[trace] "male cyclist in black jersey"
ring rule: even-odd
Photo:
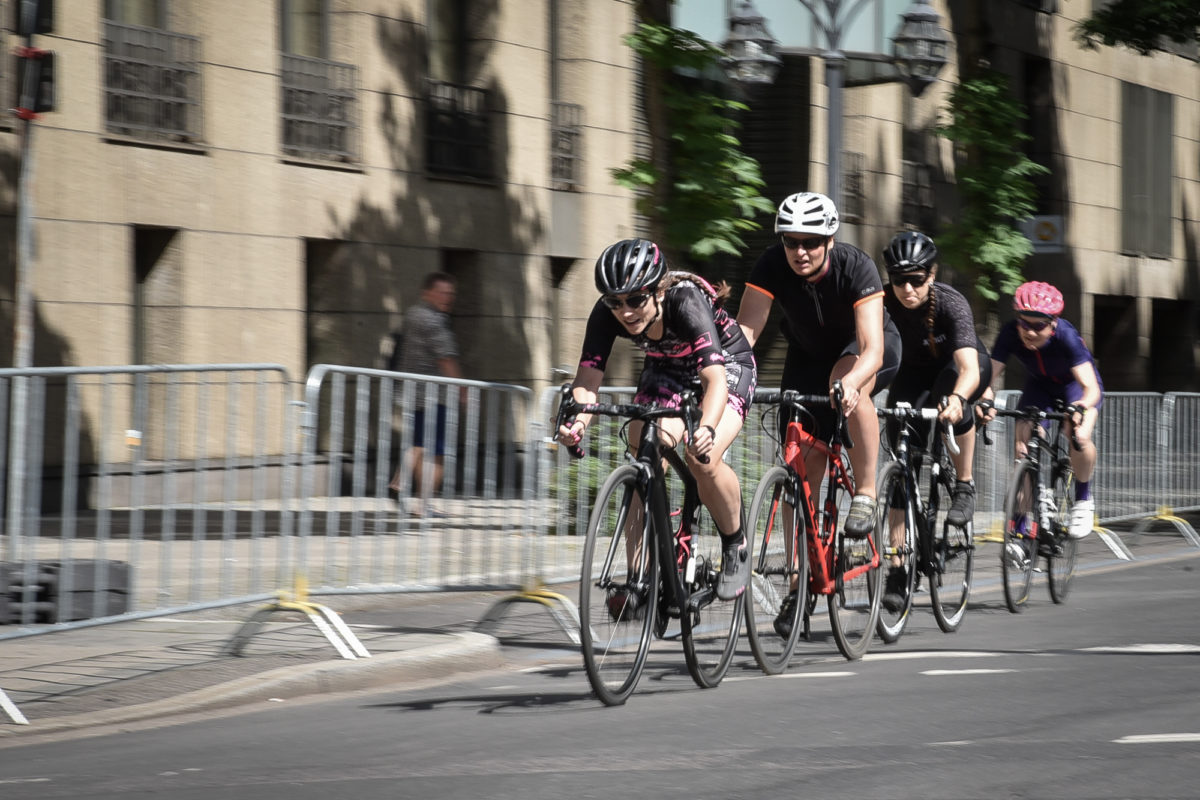
[[[865,536],[873,529],[876,511],[875,479],[879,444],[879,421],[870,397],[890,385],[900,360],[900,337],[883,306],[884,287],[877,266],[864,251],[833,238],[839,227],[838,212],[828,196],[804,191],[785,198],[778,210],[774,230],[781,235],[781,242],[768,248],[760,257],[748,278],[737,320],[752,346],[765,327],[773,301],[779,301],[783,314],[782,330],[788,344],[781,389],[810,394],[831,393],[834,380],[840,380],[844,390],[843,405],[854,446],[848,451],[856,482],[856,493],[843,530],[850,536]],[[811,408],[818,428],[814,435],[827,438],[835,421],[831,407]],[[824,465],[820,453],[812,453],[805,464],[808,476],[823,475]]]
[[[722,306],[728,287],[718,290],[693,273],[667,270],[666,259],[656,244],[644,239],[627,239],[607,247],[595,264],[595,283],[601,295],[589,315],[579,366],[573,383],[573,396],[579,403],[595,403],[615,338],[628,338],[646,354],[634,402],[678,407],[683,391],[692,390],[701,400],[701,418],[687,449],[688,466],[696,480],[700,499],[710,511],[722,537],[722,570],[716,591],[721,600],[733,600],[745,590],[750,572],[747,541],[742,528],[740,485],[735,471],[722,459],[747,415],[757,379],[753,352],[739,327]],[[558,430],[558,440],[566,444],[578,444],[591,417],[583,414]],[[684,422],[678,419],[663,419],[663,437],[676,443],[684,439]],[[616,597],[609,599],[609,610],[616,616],[638,598]],[[629,442],[640,440],[641,423],[632,423]],[[708,456],[705,464],[696,457]]]

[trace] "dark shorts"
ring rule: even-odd
[[[1065,384],[1055,384],[1042,381],[1030,380],[1025,384],[1018,402],[1018,409],[1033,406],[1046,411],[1052,411],[1056,401],[1060,400],[1068,404],[1076,403],[1083,395],[1083,386],[1075,381]],[[1098,410],[1103,402],[1103,392],[1100,399],[1095,405]]]
[[[803,394],[828,394],[831,374],[836,363],[847,355],[859,355],[858,341],[853,340],[840,351],[827,358],[814,358],[789,346],[781,383],[781,389],[798,391]],[[894,327],[886,327],[884,331],[884,352],[883,363],[877,372],[872,397],[891,385],[899,368],[901,353],[901,339]],[[835,419],[832,407],[827,404],[807,408],[812,415],[802,415],[802,420],[813,435],[820,439],[828,439],[832,432]],[[810,424],[815,424],[815,430],[810,429]]]
[[[445,455],[446,437],[447,406],[440,404],[437,406],[434,435],[435,440],[434,449],[434,455],[441,456]],[[412,446],[424,448],[426,440],[426,416],[424,407],[413,411]]]
[[[915,408],[936,408],[943,397],[947,397],[953,389],[959,375],[956,363],[952,359],[944,365],[918,369],[902,368],[897,374],[891,385],[887,401],[890,408],[901,402],[907,402]],[[971,404],[977,401],[991,381],[992,369],[990,357],[986,353],[977,351],[979,364],[980,382],[974,393],[967,398],[963,419],[953,427],[955,435],[960,436],[974,429],[974,414]],[[916,441],[923,444],[927,426],[917,426]],[[895,442],[896,422],[889,419],[888,431],[891,441]]]

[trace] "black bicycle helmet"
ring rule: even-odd
[[[925,234],[915,231],[897,233],[883,251],[884,262],[889,273],[909,273],[919,271],[929,272],[936,263],[938,252],[933,240]]]
[[[620,241],[607,247],[596,261],[595,270],[595,285],[603,295],[622,295],[632,293],[642,289],[655,287],[668,271],[665,257],[655,243],[645,239],[635,238]]]

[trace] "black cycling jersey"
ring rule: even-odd
[[[934,307],[931,332],[929,325],[929,302],[913,310],[906,309],[891,290],[884,294],[885,308],[895,322],[901,336],[902,348],[901,373],[914,369],[920,370],[944,366],[952,361],[954,350],[972,348],[986,354],[987,350],[976,332],[973,316],[968,302],[962,294],[949,285],[935,281],[930,289]]]
[[[855,307],[860,303],[883,294],[883,285],[877,266],[866,253],[854,246],[836,241],[828,253],[829,267],[818,281],[812,282],[796,274],[788,263],[782,243],[766,248],[751,272],[746,285],[764,293],[779,303],[784,315],[782,330],[791,350],[824,362],[836,360],[848,344],[856,341]],[[896,330],[885,309],[884,330]]]

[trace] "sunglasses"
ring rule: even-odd
[[[929,281],[929,273],[917,273],[915,274],[909,274],[893,275],[889,276],[890,282],[893,287],[899,288],[907,285],[913,288],[919,288]]]
[[[623,300],[616,296],[607,295],[601,298],[605,306],[614,311],[619,309],[624,306],[634,310],[641,308],[651,296],[647,293],[638,293],[629,295]]]
[[[1018,316],[1017,323],[1022,329],[1036,333],[1041,332],[1053,323],[1053,319],[1033,320],[1029,320]]]
[[[801,248],[808,250],[814,250],[825,244],[827,237],[818,236],[800,239],[784,235],[780,237],[783,245],[787,249],[795,250]]]

